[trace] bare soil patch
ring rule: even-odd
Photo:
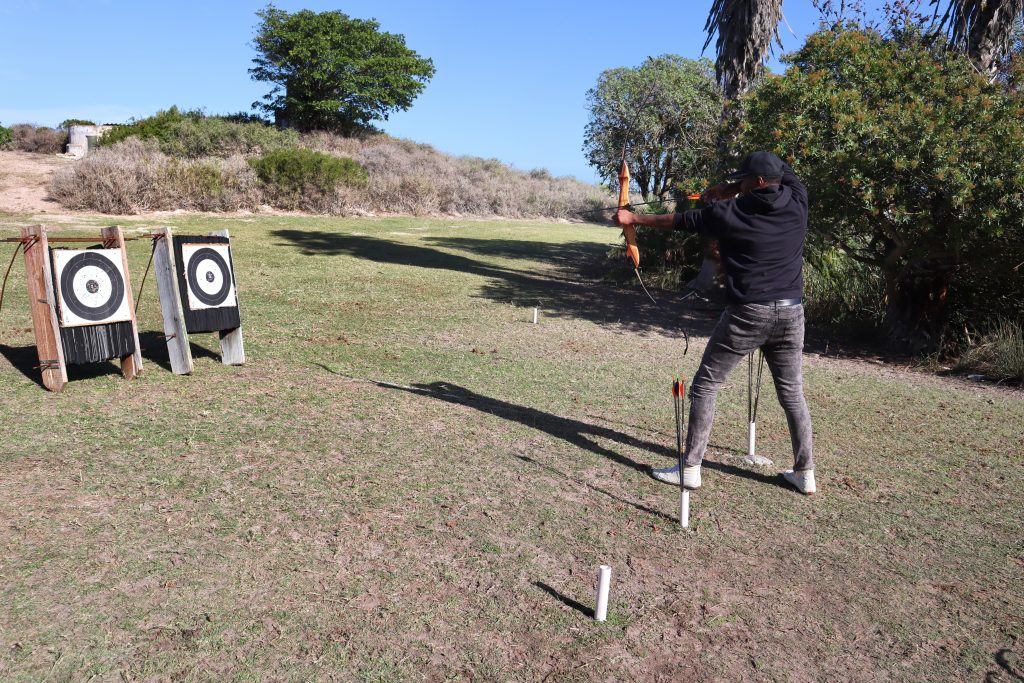
[[[56,171],[74,162],[60,156],[13,151],[0,151],[0,213],[27,213],[31,214],[65,212],[62,206],[48,196],[47,186]]]

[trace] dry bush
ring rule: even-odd
[[[23,123],[10,126],[10,139],[4,146],[8,149],[33,153],[52,154],[62,153],[68,139],[67,131],[45,127],[38,127],[31,124]]]
[[[569,177],[554,177],[545,171],[522,172],[512,169],[496,160],[473,157],[453,157],[439,152],[431,146],[381,135],[363,139],[317,134],[304,137],[304,144],[316,149],[353,158],[369,172],[369,184],[359,203],[359,208],[372,212],[420,215],[466,215],[487,217],[576,219],[578,209],[609,204],[610,198],[601,189]]]
[[[1000,380],[1024,380],[1024,321],[1018,321],[1002,318],[998,318],[979,339],[968,339],[968,345],[957,364],[957,370],[980,372]]]
[[[519,218],[579,219],[578,210],[608,204],[612,200],[600,188],[568,177],[555,178],[545,171],[519,172],[496,160],[445,155],[430,146],[383,135],[352,139],[323,133],[303,137],[304,147],[357,161],[370,175],[364,188],[337,184],[333,189],[284,193],[258,180],[255,172],[242,157],[189,159],[171,158],[162,152],[156,141],[131,138],[97,151],[56,176],[51,185],[51,195],[68,208],[120,214],[173,209],[223,211],[254,208],[267,203],[282,209],[341,215],[376,213],[412,215],[450,215]]]
[[[262,199],[256,175],[243,158],[191,160],[173,159],[162,153],[156,143],[132,138],[109,148],[97,150],[71,167],[60,171],[51,182],[49,190],[52,197],[68,208],[114,214],[134,214],[146,211],[179,209],[207,211],[227,211],[256,208]]]

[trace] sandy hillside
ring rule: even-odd
[[[0,213],[27,213],[32,214],[66,212],[58,203],[48,198],[47,184],[56,171],[74,162],[71,160],[54,155],[38,154],[10,151],[0,151]]]

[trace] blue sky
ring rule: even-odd
[[[385,32],[404,34],[408,47],[435,61],[436,75],[409,111],[397,113],[381,125],[389,134],[429,144],[450,154],[496,158],[520,169],[546,168],[556,175],[573,175],[590,182],[596,178],[580,151],[587,118],[585,94],[605,68],[638,66],[646,57],[670,53],[698,59],[704,39],[703,25],[712,0],[645,4],[598,1],[520,0],[516,2],[376,0],[280,0],[274,5],[285,10],[339,10],[355,18],[376,18]],[[0,0],[0,123],[54,125],[70,117],[118,123],[176,105],[220,114],[248,110],[271,86],[250,80],[247,70],[254,55],[250,42],[258,21],[255,12],[267,3],[244,0],[180,0],[174,3],[113,0]],[[809,0],[790,0],[783,6],[788,24],[780,28],[785,52],[797,48],[819,19]]]

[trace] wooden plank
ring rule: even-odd
[[[121,359],[122,374],[127,379],[133,379],[143,372],[141,349],[138,334],[138,327],[135,312],[134,298],[130,281],[130,276],[123,233],[118,225],[101,229],[104,245],[120,249],[125,282],[125,294],[131,315],[131,323],[135,349],[132,354]]]
[[[176,374],[189,374],[195,369],[190,349],[190,342],[184,319],[184,314],[180,295],[170,228],[159,228],[154,233],[154,267],[164,325],[164,334],[167,340],[168,353],[172,371]]]
[[[25,265],[28,284],[29,300],[38,357],[40,362],[43,384],[49,391],[60,392],[68,382],[65,360],[60,338],[49,251],[45,226],[39,225],[21,229],[21,237],[26,240],[24,248]]]
[[[233,330],[223,330],[219,332],[222,363],[229,365],[244,365],[245,360],[244,344],[241,325]],[[237,281],[234,277],[235,267],[233,261],[233,249],[231,266],[232,274],[234,279],[235,293],[240,316],[240,298],[238,294]],[[225,229],[209,233],[212,236],[230,238],[229,231]]]

